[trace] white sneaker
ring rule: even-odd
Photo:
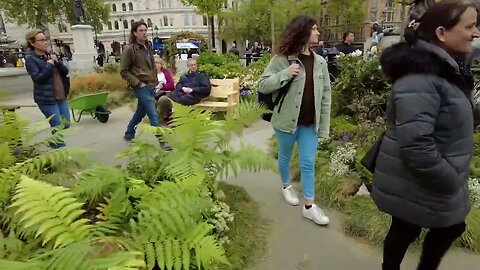
[[[289,187],[283,188],[282,187],[282,192],[285,199],[289,204],[295,206],[299,205],[299,200],[292,185],[287,186]]]
[[[313,204],[311,208],[307,209],[304,206],[303,209],[303,216],[308,219],[313,221],[317,224],[320,225],[328,225],[329,223],[329,218],[324,214],[323,210],[314,204]]]

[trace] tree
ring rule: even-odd
[[[277,38],[287,23],[296,16],[302,14],[309,15],[317,19],[321,16],[322,6],[320,1],[298,0],[252,0],[248,2],[243,2],[240,6],[231,8],[221,13],[225,19],[221,34],[223,39],[236,40],[240,39],[260,41],[269,40],[274,41],[276,36]]]
[[[353,29],[359,29],[364,21],[366,15],[363,6],[363,0],[328,0],[327,4],[327,8],[329,13],[331,17],[338,17],[339,21],[343,23],[343,31],[350,30],[348,31],[353,31]]]
[[[18,24],[26,24],[30,27],[46,30],[48,25],[63,20],[67,20],[71,25],[73,22],[73,5],[71,0],[58,0],[54,1],[36,0],[0,0],[0,9],[3,10],[8,18],[16,20]],[[105,5],[102,0],[85,0],[83,1],[88,20],[93,24],[91,25],[99,29],[102,22],[107,22],[109,15],[109,7]]]
[[[182,3],[186,5],[191,5],[196,6],[197,10],[196,11],[200,14],[209,16],[211,31],[211,47],[214,48],[215,46],[215,39],[214,16],[219,14],[226,4],[226,0],[182,0]]]

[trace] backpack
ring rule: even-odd
[[[258,92],[257,93],[257,101],[262,107],[266,107],[268,110],[273,111],[278,104],[277,113],[280,113],[285,97],[292,83],[294,78],[293,78],[286,82],[288,83],[278,90],[277,89],[278,93],[275,99],[273,99],[273,93],[266,94]],[[262,114],[262,119],[265,121],[270,122],[273,114],[272,112],[270,112]],[[289,61],[290,64],[297,62],[295,61]]]

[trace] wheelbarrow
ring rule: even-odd
[[[69,105],[71,109],[72,114],[72,118],[73,118],[75,122],[79,122],[81,118],[83,113],[89,113],[92,117],[97,119],[100,123],[105,123],[108,121],[111,111],[107,110],[104,105],[107,103],[108,92],[100,92],[102,93],[97,93],[85,95],[75,98],[69,101]],[[78,118],[76,118],[74,110],[79,111]]]

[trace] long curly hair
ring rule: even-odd
[[[286,26],[281,35],[281,40],[279,48],[277,53],[284,55],[289,55],[301,53],[304,47],[310,39],[312,28],[315,24],[317,24],[316,20],[309,16],[301,15],[296,17]]]

